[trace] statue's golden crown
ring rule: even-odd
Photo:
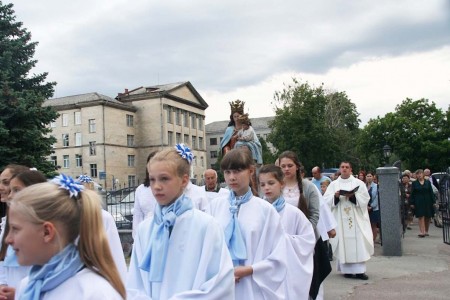
[[[245,102],[240,100],[234,100],[236,101],[229,102],[232,114],[236,112],[243,114],[244,112],[244,106]]]

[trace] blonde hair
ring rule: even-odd
[[[67,242],[73,243],[79,235],[78,248],[81,259],[86,266],[93,271],[108,280],[118,293],[124,298],[126,297],[125,288],[114,262],[103,225],[101,213],[100,198],[94,191],[88,190],[83,190],[76,199],[69,196],[69,192],[53,183],[47,182],[30,186],[18,193],[11,202],[11,207],[13,207],[21,213],[31,222],[37,224],[41,224],[46,221],[60,223],[63,227],[63,232],[58,233],[66,238]]]
[[[164,162],[170,165],[172,165],[176,173],[179,177],[183,177],[185,175],[189,176],[190,172],[190,164],[186,159],[182,158],[175,148],[167,148],[163,150],[156,153],[149,161],[147,166],[149,166],[155,162]]]

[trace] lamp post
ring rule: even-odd
[[[385,161],[385,167],[388,167],[389,165],[389,159],[391,155],[391,148],[390,146],[386,144],[387,145],[383,146],[383,154]]]

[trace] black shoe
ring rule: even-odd
[[[356,274],[356,278],[359,279],[363,280],[367,280],[369,279],[368,275],[367,275],[364,273],[359,273],[361,274]]]
[[[354,278],[354,274],[344,274],[344,277],[347,278]]]

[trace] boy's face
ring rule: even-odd
[[[247,124],[242,124],[242,128],[245,130],[248,130],[249,129],[249,125]]]

